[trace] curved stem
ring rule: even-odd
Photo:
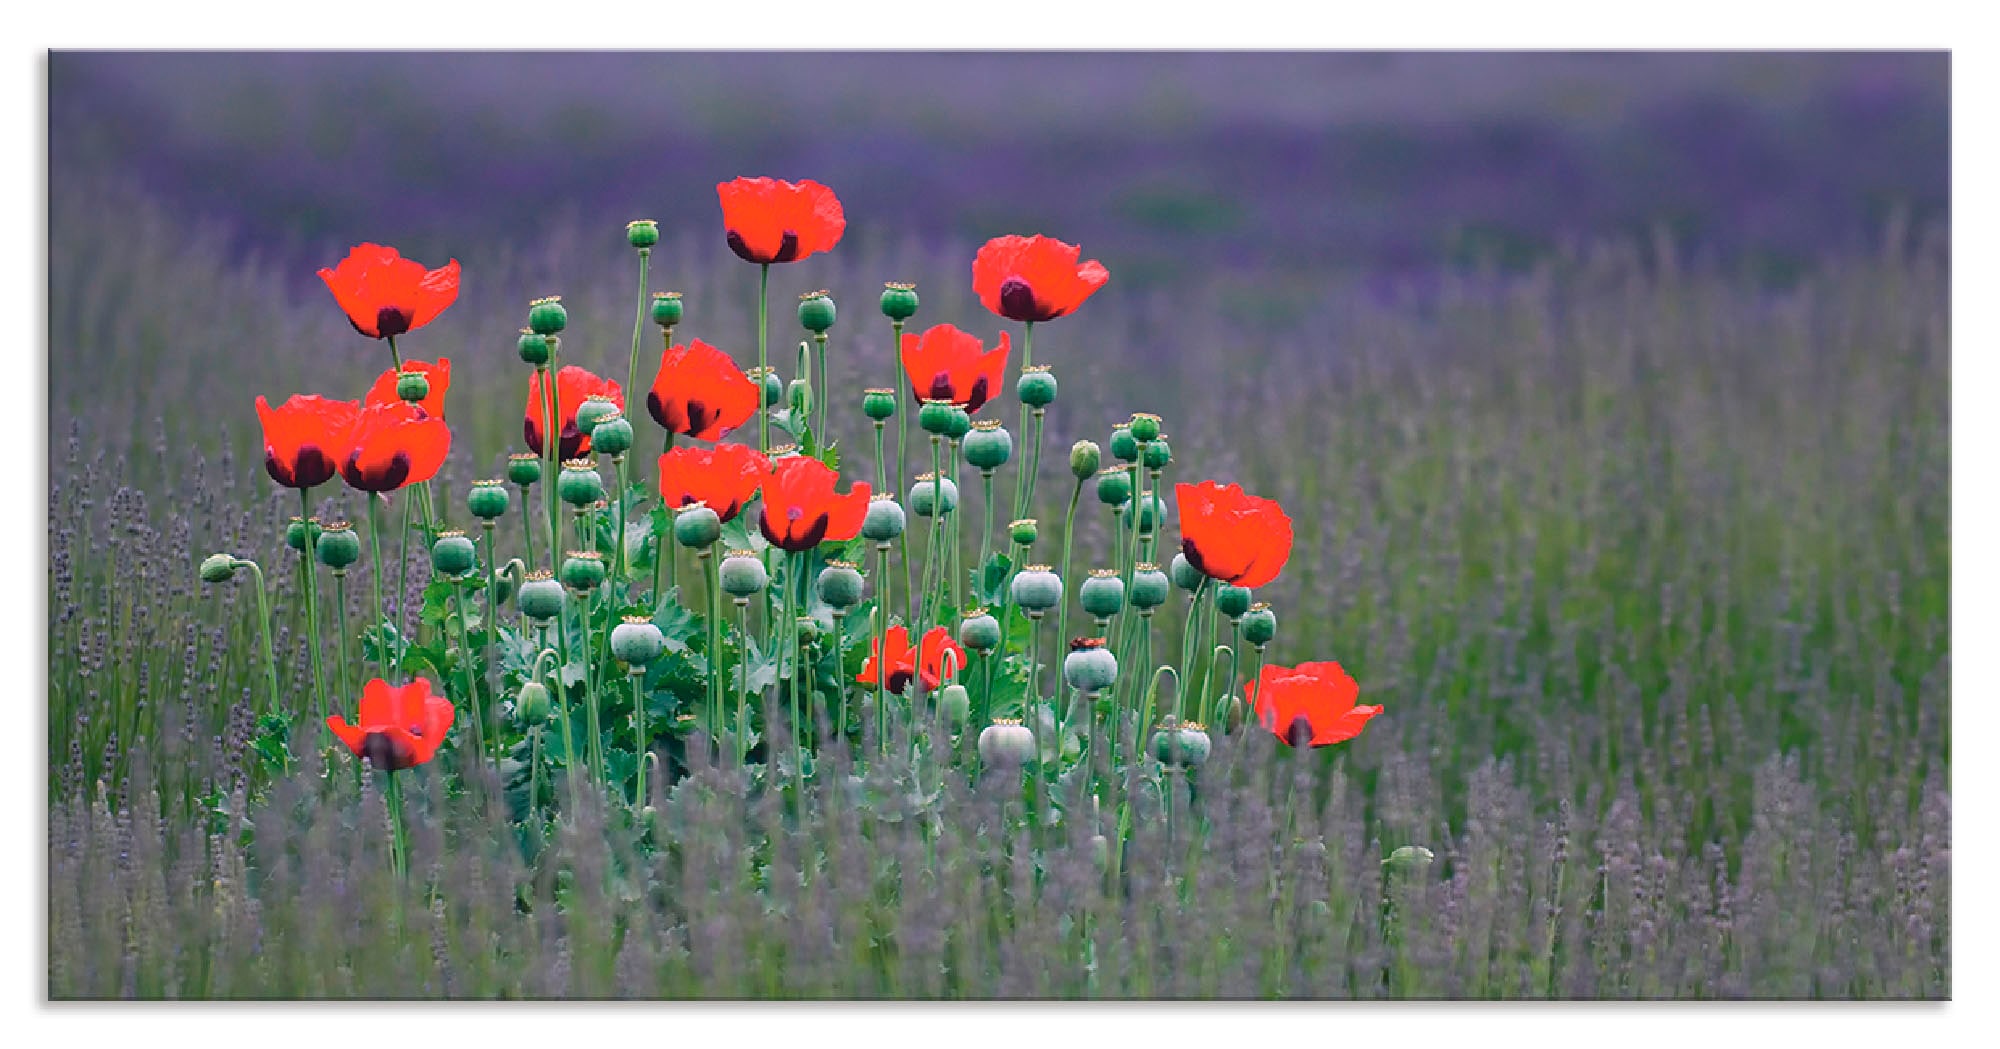
[[[555,685],[556,705],[564,746],[564,771],[571,798],[570,815],[573,820],[581,808],[581,796],[576,777],[576,755],[565,679],[568,662],[567,631],[559,619],[557,623],[558,663],[552,679]],[[542,668],[543,660],[552,651],[547,646],[548,627],[545,623],[540,628],[539,649],[530,680],[538,679],[544,672]]]
[[[1183,631],[1181,658],[1176,679],[1175,714],[1177,718],[1185,718],[1184,689],[1180,687],[1190,675],[1194,658],[1194,642],[1197,634],[1198,616],[1201,607],[1201,599],[1210,588],[1210,580],[1204,576],[1188,599],[1188,609]]]
[[[818,447],[823,449],[831,443],[827,433],[827,405],[830,400],[830,388],[828,384],[829,368],[827,356],[828,335],[824,332],[817,332],[815,336],[815,347],[817,355],[818,384],[816,389],[819,414],[819,425],[814,428]]]
[[[267,588],[262,570],[254,561],[238,559],[239,566],[248,568],[252,574],[256,591],[258,614],[266,666],[269,695],[269,711],[274,712],[279,709],[281,698],[273,644],[270,611]]]

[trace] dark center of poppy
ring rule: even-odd
[[[1014,276],[1006,279],[1001,285],[999,296],[1003,314],[1009,318],[1019,321],[1045,320],[1032,288],[1024,279]]]
[[[1287,728],[1286,739],[1293,747],[1304,747],[1310,745],[1313,735],[1313,728],[1305,715],[1301,714],[1295,717]]]
[[[410,330],[410,315],[400,308],[393,306],[385,306],[378,309],[376,320],[376,333],[378,338],[385,338],[403,334]]]
[[[360,756],[368,761],[375,768],[386,771],[394,771],[411,767],[414,763],[414,752],[404,743],[383,732],[369,732],[365,737],[360,748]]]

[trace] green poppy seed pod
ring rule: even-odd
[[[671,328],[683,321],[684,307],[681,292],[657,292],[653,297],[650,310],[650,316],[654,323],[663,328]]]
[[[1038,365],[1024,368],[1017,385],[1017,394],[1022,404],[1035,408],[1044,408],[1056,399],[1058,391],[1057,380],[1047,366]]]
[[[551,711],[551,702],[549,693],[546,687],[536,681],[529,681],[522,684],[516,693],[514,708],[516,715],[526,724],[537,725],[546,721]]]
[[[705,549],[715,543],[720,537],[721,523],[718,512],[703,504],[695,503],[686,505],[678,510],[673,522],[673,531],[676,541],[682,546],[697,550]]]
[[[227,553],[216,553],[203,560],[199,567],[200,578],[206,583],[217,584],[227,581],[234,575],[237,565],[236,559]]]
[[[787,404],[796,416],[803,418],[810,415],[813,407],[813,393],[811,385],[805,378],[792,380],[787,389]]]
[[[395,389],[399,400],[411,402],[420,402],[430,395],[430,383],[427,375],[420,371],[404,371],[399,374]]]
[[[858,604],[862,598],[864,589],[864,579],[857,566],[849,562],[830,561],[816,579],[816,590],[822,601],[832,608],[843,611]]]
[[[1207,760],[1212,750],[1212,744],[1204,726],[1196,722],[1174,723],[1170,721],[1162,726],[1153,736],[1151,741],[1153,755],[1163,763],[1185,767],[1199,766]]]
[[[318,538],[315,551],[320,563],[340,572],[358,561],[361,555],[362,545],[358,534],[345,522],[336,522],[328,525]]]
[[[510,508],[511,498],[503,480],[476,480],[467,494],[467,508],[472,515],[482,520],[490,521],[504,516]]]
[[[919,298],[912,283],[888,282],[880,300],[880,309],[885,316],[894,321],[904,321],[915,315],[919,307]]]
[[[600,422],[620,414],[619,405],[607,396],[596,394],[588,397],[575,411],[575,421],[578,429],[584,436],[593,436],[595,426]]]
[[[522,585],[517,600],[518,607],[522,614],[531,619],[545,621],[556,617],[561,614],[566,598],[564,588],[546,571],[540,571],[530,575]]]
[[[1123,581],[1114,569],[1098,569],[1091,572],[1079,589],[1079,600],[1084,610],[1096,618],[1107,618],[1117,614],[1124,604],[1125,588]]]
[[[1036,757],[1036,744],[1033,732],[1018,719],[997,719],[980,732],[977,746],[981,761],[987,765],[1005,768],[1018,768]]]
[[[1274,638],[1277,624],[1275,614],[1268,604],[1257,603],[1252,605],[1244,615],[1240,624],[1244,639],[1254,646],[1262,648]]]
[[[999,646],[1001,639],[1001,628],[997,619],[989,613],[981,610],[965,619],[960,625],[958,639],[968,649],[979,652],[987,652]]]
[[[599,420],[591,432],[593,449],[598,452],[615,456],[622,455],[632,447],[635,437],[631,423],[621,413]]]
[[[1096,443],[1088,440],[1080,440],[1072,446],[1069,461],[1073,476],[1080,481],[1089,479],[1098,471],[1101,461],[1101,449]]]
[[[890,495],[883,493],[873,497],[867,509],[860,533],[868,540],[879,543],[889,542],[902,535],[907,525],[906,511]]]
[[[918,419],[920,427],[924,432],[942,436],[949,433],[954,423],[953,417],[955,405],[947,400],[925,400],[921,406]]]
[[[1164,521],[1167,515],[1167,505],[1164,499],[1156,493],[1150,492],[1133,506],[1133,510],[1125,516],[1125,522],[1128,527],[1137,527],[1142,535],[1153,534]]]
[[[521,360],[529,365],[539,368],[548,364],[552,355],[551,348],[546,336],[528,328],[522,328],[517,343],[517,351]]]
[[[1252,605],[1252,592],[1247,588],[1231,585],[1224,585],[1217,591],[1216,606],[1219,612],[1233,621],[1243,616]]]
[[[784,384],[772,367],[757,367],[749,370],[746,374],[761,390],[762,408],[772,408],[781,403],[785,393]]]
[[[1063,665],[1064,680],[1070,687],[1082,692],[1093,693],[1109,688],[1117,679],[1118,663],[1113,653],[1104,647],[1104,639],[1094,638],[1074,641]]]
[[[1151,413],[1135,413],[1126,427],[1135,440],[1142,443],[1158,440],[1161,433],[1161,417]]]
[[[955,728],[964,724],[970,714],[970,704],[969,693],[965,687],[954,682],[943,687],[937,696],[937,708],[940,716],[948,726]]]
[[[510,456],[507,471],[507,480],[525,489],[540,481],[542,473],[542,463],[540,457],[532,453],[520,453]]]
[[[1416,873],[1428,867],[1435,859],[1434,853],[1426,847],[1414,845],[1405,845],[1395,849],[1382,861],[1382,865],[1400,873]]]
[[[531,301],[529,313],[529,329],[534,333],[544,336],[556,335],[565,329],[567,322],[567,314],[559,296],[551,296]]]
[[[1132,606],[1143,611],[1155,608],[1165,603],[1168,597],[1171,584],[1166,574],[1150,563],[1135,564],[1129,597]]]
[[[629,222],[627,228],[628,243],[635,249],[649,249],[659,243],[660,231],[656,220],[646,219]]]
[[[577,508],[587,507],[604,497],[605,491],[602,479],[591,459],[565,460],[557,481],[557,491],[561,500]]]
[[[1128,427],[1118,427],[1112,433],[1109,443],[1109,449],[1114,457],[1123,462],[1136,462],[1139,455],[1138,442]]]
[[[941,513],[948,514],[956,509],[958,502],[958,486],[949,478],[938,479],[934,474],[926,473],[918,475],[908,495],[910,511],[920,517],[932,517],[940,500],[942,505]]]
[[[1035,612],[1043,611],[1056,606],[1063,600],[1063,580],[1046,565],[1031,565],[1019,572],[1012,581],[1011,593],[1014,600],[1024,611]]]
[[[1183,590],[1191,592],[1198,588],[1206,578],[1202,572],[1191,564],[1184,554],[1176,554],[1170,563],[1169,572],[1173,584]]]
[[[954,405],[951,418],[950,425],[944,436],[951,440],[962,441],[970,432],[973,428],[974,424],[970,414],[962,407]]]
[[[1024,548],[1031,547],[1039,538],[1039,529],[1037,520],[1032,518],[1024,518],[1010,522],[1008,528],[1009,540],[1016,546]]]
[[[665,650],[665,639],[661,629],[645,616],[627,616],[611,631],[610,642],[613,657],[631,667],[643,667],[657,660]]]
[[[320,522],[315,519],[310,521],[294,515],[290,520],[285,531],[285,543],[291,550],[303,552],[307,547],[307,541],[309,534],[315,543],[324,530]]]
[[[743,599],[753,596],[763,591],[769,583],[768,571],[757,555],[749,551],[731,551],[719,565],[719,578],[723,590],[734,598]]]
[[[835,324],[837,309],[828,291],[820,290],[801,295],[798,308],[798,318],[803,328],[814,333],[825,333]]]
[[[895,390],[883,388],[871,388],[864,391],[863,402],[864,414],[869,418],[878,422],[886,421],[894,415],[896,403]]]
[[[1141,463],[1146,469],[1154,471],[1163,470],[1172,460],[1172,450],[1164,436],[1143,446],[1141,453]]]
[[[983,420],[975,425],[963,442],[963,450],[967,464],[982,470],[994,470],[1005,464],[1011,457],[1013,446],[1011,435],[997,420]]]
[[[594,551],[571,551],[561,564],[560,575],[562,583],[570,589],[579,592],[591,590],[603,583],[608,573],[601,554]]]
[[[452,577],[461,576],[473,570],[477,564],[476,549],[472,540],[461,531],[445,531],[438,534],[431,551],[431,557],[434,570],[439,574]]]
[[[1110,467],[1097,474],[1096,491],[1099,501],[1105,505],[1113,507],[1121,507],[1131,501],[1133,484],[1129,470],[1121,467]]]

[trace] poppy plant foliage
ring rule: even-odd
[[[428,324],[453,303],[458,295],[460,267],[456,258],[438,269],[428,269],[417,261],[402,257],[396,248],[371,243],[358,244],[335,268],[323,268],[317,272],[357,331],[371,338],[392,338]]]
[[[972,267],[974,292],[989,311],[1008,319],[1023,322],[1047,321],[1070,314],[1109,280],[1108,270],[1096,260],[1079,263],[1080,248],[1050,237],[1009,235],[991,239],[977,253]]]
[[[717,185],[728,247],[740,258],[751,263],[769,264],[799,261],[835,247],[845,230],[843,206],[830,188],[809,179],[795,183],[766,177],[737,179]]]
[[[901,360],[913,392],[919,400],[948,400],[969,412],[976,412],[1004,386],[1004,371],[1010,348],[1009,335],[1000,332],[994,349],[986,352],[979,338],[948,324],[939,324],[920,334],[909,333],[902,336]]]
[[[1259,722],[1289,746],[1323,747],[1352,739],[1363,731],[1368,721],[1383,711],[1380,705],[1357,705],[1360,685],[1335,661],[1300,663],[1295,668],[1269,664],[1261,669],[1258,681],[1246,684],[1246,696]]]
[[[814,458],[790,457],[777,460],[762,485],[763,502],[760,528],[768,543],[790,552],[806,551],[820,543],[850,540],[859,532],[869,504],[870,486],[858,481],[845,496],[834,491],[839,478],[836,471]]]
[[[670,432],[697,440],[714,441],[750,420],[760,405],[760,390],[727,354],[696,338],[686,345],[675,345],[663,353],[661,365],[646,399],[649,414],[659,425]]]
[[[1240,486],[1208,482],[1176,485],[1177,507],[1182,536],[1182,552],[1193,566],[1207,576],[1239,587],[1256,588],[1275,580],[1289,556],[1294,538],[1293,523],[1276,501],[1247,494]]]
[[[616,381],[601,377],[579,366],[570,365],[560,368],[555,379],[556,406],[554,415],[558,421],[560,453],[559,458],[569,460],[588,454],[591,448],[590,438],[579,430],[576,419],[577,410],[592,396],[607,396],[623,410],[624,404],[623,391]],[[531,374],[524,418],[524,439],[529,449],[540,455],[548,454],[542,442],[546,410],[541,369]]]

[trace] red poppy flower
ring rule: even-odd
[[[621,386],[613,380],[602,378],[580,366],[563,366],[556,375],[556,417],[560,422],[560,458],[567,461],[590,453],[591,445],[589,438],[577,429],[576,410],[592,395],[608,396],[622,411],[624,404]],[[532,374],[524,418],[524,435],[527,446],[538,455],[545,454],[542,438],[545,406],[543,402],[542,371],[538,369]]]
[[[1027,322],[1051,320],[1071,313],[1108,281],[1108,270],[1094,259],[1079,265],[1080,248],[1050,237],[1010,235],[991,239],[978,251],[973,264],[973,289],[983,304],[994,313],[1012,320]]]
[[[921,661],[921,678],[926,691],[936,691],[946,679],[946,654],[951,654],[951,670],[954,675],[965,666],[966,654],[945,626],[934,627],[920,639],[921,660],[918,651],[910,646],[907,629],[899,624],[886,629],[886,647],[879,638],[871,647],[871,654],[855,681],[870,686],[877,683],[878,668],[886,663],[889,675],[883,683],[888,691],[900,693],[919,672],[918,666]],[[885,647],[888,656],[885,661],[883,654]]]
[[[378,769],[396,771],[430,762],[446,737],[454,717],[453,703],[445,696],[432,693],[429,681],[419,679],[400,687],[393,687],[379,677],[368,682],[360,699],[357,724],[349,724],[341,714],[327,717],[327,726],[356,756],[366,758]]]
[[[870,488],[866,482],[856,482],[847,495],[836,494],[837,472],[816,459],[800,456],[777,460],[762,484],[763,505],[759,528],[770,543],[790,552],[805,551],[823,541],[844,541],[859,533],[869,503]]]
[[[987,352],[978,338],[949,324],[938,324],[919,335],[906,333],[902,338],[901,355],[904,369],[919,400],[950,400],[968,412],[975,412],[1004,386],[1004,370],[1010,347],[1009,334],[1001,332],[993,350]]]
[[[760,404],[760,390],[727,354],[698,339],[685,346],[675,345],[665,351],[657,377],[647,395],[647,408],[653,419],[670,432],[700,440],[715,441],[752,418]]]
[[[415,404],[398,401],[362,407],[355,420],[340,471],[349,486],[362,491],[381,493],[430,480],[444,463],[450,448],[451,432],[443,419],[431,416]]]
[[[737,256],[749,262],[766,264],[798,261],[836,246],[845,229],[843,208],[831,189],[809,179],[794,183],[768,178],[739,178],[717,186],[728,243]]]
[[[1357,706],[1359,686],[1337,662],[1304,662],[1293,668],[1276,665],[1264,665],[1258,681],[1246,685],[1246,694],[1260,722],[1289,746],[1309,745],[1319,747],[1342,742],[1360,734],[1368,721],[1381,712],[1382,706]]]
[[[1294,537],[1292,521],[1275,501],[1246,494],[1239,485],[1223,486],[1209,480],[1198,485],[1177,484],[1176,492],[1183,552],[1193,566],[1210,577],[1238,586],[1256,588],[1274,580],[1289,557]]]
[[[294,395],[274,410],[262,395],[255,400],[264,435],[267,473],[280,485],[303,490],[330,481],[346,451],[360,406],[356,402],[335,400],[311,395]]]
[[[661,495],[668,506],[677,507],[699,502],[714,510],[724,523],[734,519],[754,496],[771,469],[769,460],[755,449],[742,445],[719,445],[711,449],[684,446],[671,449],[659,459]]]
[[[413,359],[405,362],[401,371],[421,372],[427,377],[430,387],[428,395],[417,402],[427,414],[439,418],[444,418],[444,400],[451,383],[450,359],[441,357],[435,364]],[[401,401],[397,391],[400,374],[397,369],[393,368],[384,371],[370,388],[364,399],[366,405]]]
[[[401,257],[395,248],[369,243],[355,246],[336,268],[317,271],[358,332],[372,338],[393,337],[423,326],[452,304],[458,295],[460,265],[455,258],[440,269],[428,270],[419,262]]]

